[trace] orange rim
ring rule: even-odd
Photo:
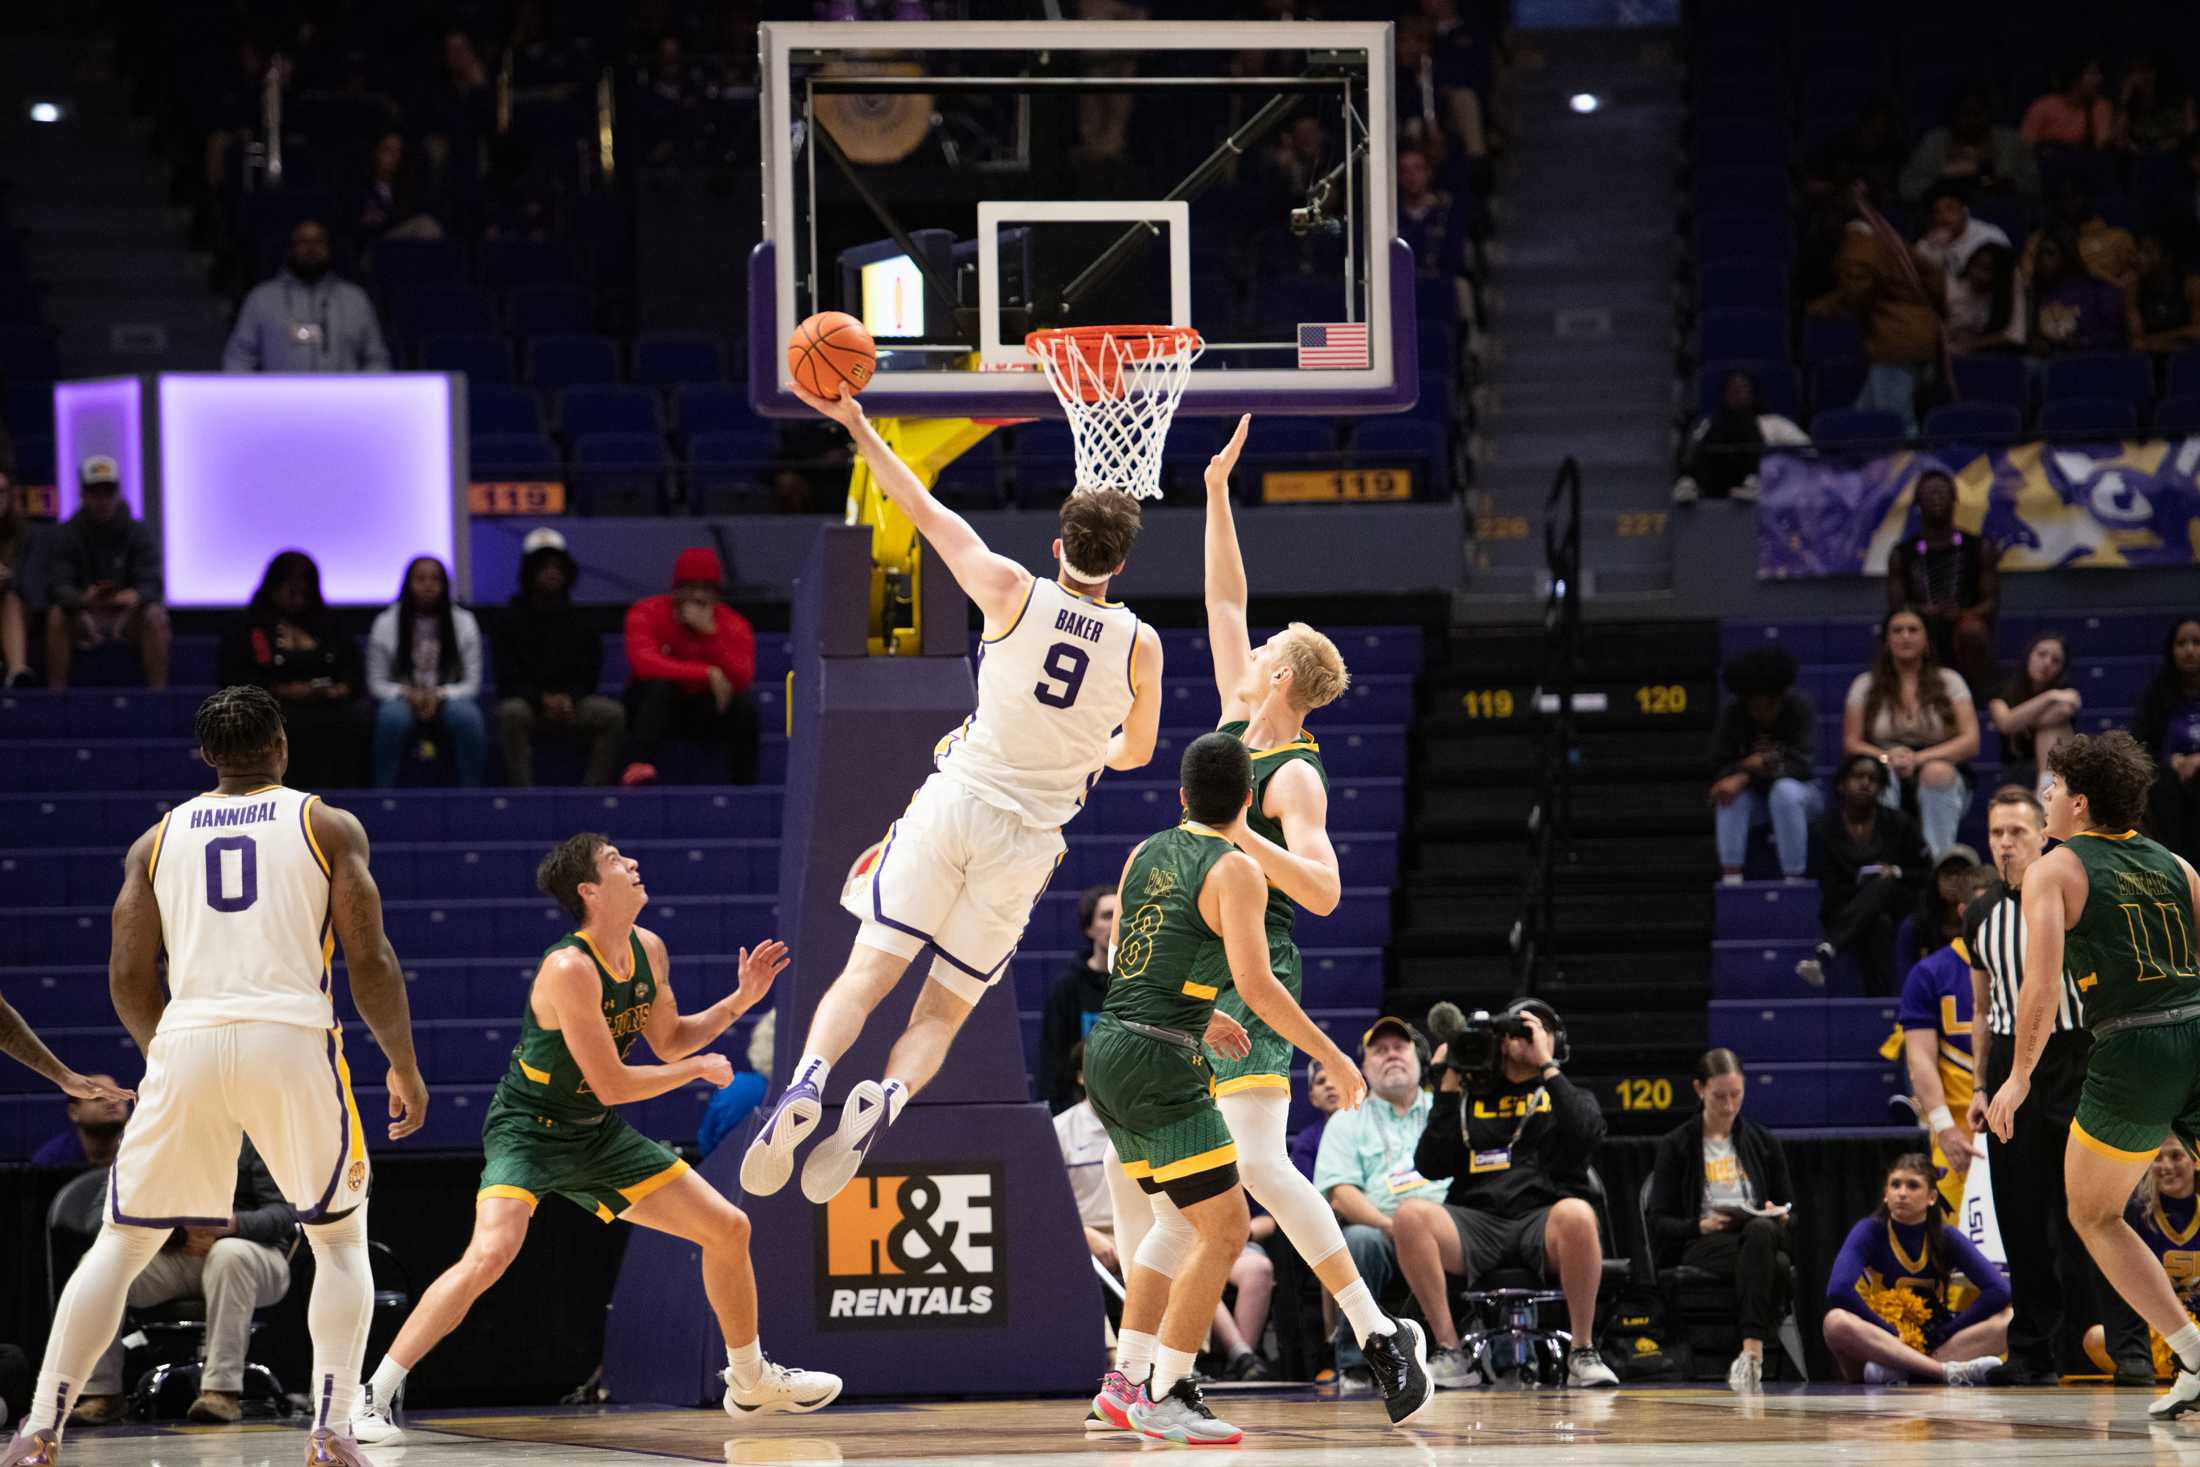
[[[1199,350],[1204,343],[1198,331],[1189,327],[1158,325],[1115,325],[1107,326],[1047,328],[1027,333],[1025,347],[1034,355],[1051,360],[1056,344],[1069,345],[1083,361],[1088,373],[1079,383],[1079,394],[1086,402],[1115,397],[1119,391],[1121,368],[1125,361],[1140,362],[1159,356],[1173,356]],[[1118,347],[1115,353],[1102,350],[1111,340]]]

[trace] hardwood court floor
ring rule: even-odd
[[[2149,1393],[2077,1387],[2018,1391],[1780,1387],[1753,1399],[1699,1386],[1571,1393],[1500,1390],[1445,1393],[1414,1427],[1392,1431],[1375,1401],[1279,1393],[1214,1395],[1213,1405],[1248,1432],[1236,1453],[1259,1467],[1346,1467],[1347,1463],[1552,1465],[1554,1448],[1570,1463],[1755,1467],[1869,1463],[1871,1467],[1946,1467],[1950,1461],[2200,1465],[2200,1420],[2161,1428],[2143,1416]],[[778,1467],[871,1462],[919,1463],[935,1467],[1128,1467],[1165,1446],[1116,1435],[1084,1437],[1081,1403],[1055,1400],[848,1407],[736,1425],[715,1409],[561,1409],[524,1413],[423,1413],[398,1447],[368,1449],[379,1467],[606,1467],[665,1459]],[[303,1435],[296,1428],[257,1425],[243,1429],[190,1428],[150,1433],[78,1432],[65,1444],[63,1467],[287,1467],[301,1459]]]

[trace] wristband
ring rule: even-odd
[[[1955,1124],[1951,1111],[1947,1105],[1943,1104],[1933,1108],[1928,1114],[1927,1119],[1928,1126],[1936,1135],[1942,1131],[1953,1128]]]

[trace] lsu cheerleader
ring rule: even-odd
[[[2195,1159],[2174,1135],[2164,1143],[2126,1210],[2127,1220],[2160,1261],[2188,1314],[2200,1319],[2200,1196],[2196,1196]],[[2104,1372],[2115,1369],[2106,1348],[2104,1327],[2098,1324],[2091,1326],[2083,1339],[2087,1354]],[[2149,1330],[2157,1376],[2168,1380],[2175,1372],[2165,1342]]]
[[[1824,1342],[1846,1380],[1891,1385],[1911,1380],[1951,1385],[1978,1385],[2001,1358],[2008,1323],[2010,1294],[2004,1274],[1965,1235],[1942,1220],[1931,1160],[1920,1152],[1899,1156],[1888,1169],[1881,1206],[1850,1229],[1827,1284]],[[1959,1311],[1951,1311],[1950,1277],[1959,1269],[1977,1290],[1977,1297]]]

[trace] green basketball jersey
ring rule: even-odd
[[[1289,763],[1300,761],[1308,763],[1327,790],[1326,774],[1316,741],[1302,729],[1290,742],[1271,748],[1250,750],[1253,770],[1252,804],[1246,821],[1249,827],[1264,838],[1289,849],[1281,824],[1264,813],[1266,791],[1275,774]],[[1266,921],[1270,935],[1288,935],[1292,928],[1297,907],[1282,891],[1271,886],[1268,895]],[[1250,724],[1245,719],[1222,723],[1216,731],[1242,738]]]
[[[606,1114],[607,1108],[590,1090],[560,1031],[546,1030],[537,1022],[531,999],[523,1007],[520,1039],[512,1054],[512,1062],[499,1084],[499,1094],[508,1104],[558,1120],[589,1120]],[[626,977],[617,976],[587,936],[577,932],[546,948],[544,958],[569,947],[584,952],[596,967],[601,984],[602,1012],[622,1062],[648,1024],[657,985],[637,933],[630,935]]]
[[[1197,1036],[1205,1029],[1218,994],[1230,977],[1221,939],[1199,913],[1199,893],[1214,863],[1236,849],[1225,837],[1196,822],[1188,822],[1145,840],[1122,881],[1118,944],[1102,1012],[1123,1020],[1177,1030]]]
[[[2188,880],[2177,859],[2161,845],[2137,833],[2110,835],[2086,832],[2066,842],[2085,868],[2089,888],[2082,912],[2066,938],[2065,969],[2076,978],[2087,1025],[2200,1002],[2200,973],[2195,966],[2195,925]]]

